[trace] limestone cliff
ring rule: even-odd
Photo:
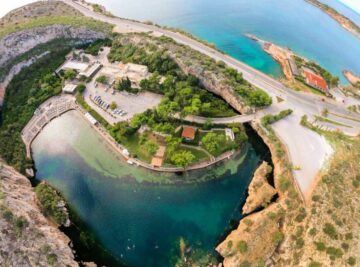
[[[266,210],[250,215],[241,221],[238,228],[230,233],[227,237],[216,249],[224,258],[223,265],[225,267],[254,266],[264,266],[265,263],[269,263],[271,257],[277,247],[283,236],[279,229],[279,224],[283,216],[282,209],[280,204],[271,204]]]
[[[249,186],[248,192],[248,196],[245,204],[243,207],[243,214],[248,214],[260,207],[264,207],[269,204],[272,198],[277,192],[267,181],[266,177],[271,171],[271,167],[264,161],[256,171]]]
[[[104,33],[94,31],[89,29],[85,27],[75,28],[70,26],[64,25],[53,25],[51,26],[34,28],[13,33],[6,36],[0,40],[0,65],[1,65],[21,54],[25,53],[36,46],[40,44],[46,43],[57,38],[75,39],[79,39],[83,42],[87,42],[106,37]]]
[[[0,241],[0,266],[78,266],[71,249],[69,245],[70,240],[44,217],[36,203],[35,193],[28,179],[18,173],[12,168],[0,162]]]

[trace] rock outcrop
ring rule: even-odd
[[[270,259],[278,245],[281,241],[283,237],[279,225],[283,215],[281,205],[276,203],[271,205],[266,209],[248,216],[245,219],[241,220],[238,228],[230,233],[227,237],[216,249],[224,259],[223,264],[224,267],[255,266],[265,266],[265,263],[269,263]]]
[[[81,40],[83,43],[106,37],[105,33],[97,32],[93,30],[83,27],[75,28],[70,26],[64,25],[53,25],[51,26],[34,28],[13,33],[6,36],[0,40],[0,65],[4,64],[15,57],[28,51],[40,44],[46,43],[55,39],[59,38],[70,39],[74,39]]]
[[[267,181],[266,177],[271,171],[271,167],[264,161],[258,168],[255,173],[249,186],[248,192],[248,196],[245,204],[242,210],[244,214],[248,214],[260,207],[264,207],[269,204],[273,197],[277,192]]]
[[[74,259],[74,254],[69,246],[70,240],[57,227],[53,225],[44,217],[36,203],[36,198],[35,193],[28,179],[11,168],[0,162],[0,241],[0,266],[78,266],[78,264]]]

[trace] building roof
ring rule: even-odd
[[[63,90],[62,88],[63,92],[68,93],[74,93],[77,86],[78,85],[74,84],[68,83],[70,84],[66,84],[63,88]]]
[[[323,91],[327,91],[328,87],[326,82],[321,76],[316,74],[310,70],[306,68],[304,68],[304,73],[306,80],[306,82],[310,85]]]
[[[89,77],[93,76],[93,74],[99,70],[102,66],[100,63],[95,63],[91,65],[90,66],[78,74],[85,76],[85,77]]]
[[[94,125],[97,124],[97,121],[90,113],[86,113],[85,115],[85,119],[86,117],[90,122],[90,123]]]
[[[157,157],[153,157],[152,160],[151,165],[155,167],[161,167],[163,163],[163,158]]]
[[[184,126],[183,129],[182,133],[182,137],[187,139],[192,140],[195,138],[196,133],[196,129],[192,127],[190,127]]]

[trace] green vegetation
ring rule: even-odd
[[[102,76],[98,76],[96,79],[96,82],[103,84],[106,84],[108,80],[108,78],[104,75],[100,75]]]
[[[9,223],[17,238],[18,238],[22,235],[24,230],[28,227],[29,224],[27,220],[23,217],[14,215],[12,211],[7,207],[3,205],[1,205],[0,208],[0,212],[2,216],[2,218],[6,220],[7,223]]]
[[[109,127],[109,125],[107,121],[98,113],[89,106],[86,102],[83,97],[80,93],[77,93],[76,96],[76,102],[81,106],[88,112],[100,123],[105,127]]]
[[[186,167],[196,159],[194,155],[189,151],[184,150],[180,150],[173,153],[171,157],[171,160],[174,165],[178,167]]]
[[[325,234],[326,234],[333,239],[338,239],[338,235],[335,227],[330,223],[325,223],[323,230]]]
[[[247,252],[248,248],[246,241],[242,240],[241,240],[237,243],[237,247],[240,253],[243,254]]]
[[[162,88],[159,75],[165,76],[169,82],[184,81],[184,76],[175,62],[168,56],[171,54],[177,57],[177,61],[184,63],[189,67],[193,66],[204,71],[215,74],[221,84],[235,90],[238,94],[240,101],[247,105],[252,105],[256,107],[262,107],[271,104],[271,98],[264,92],[251,86],[247,81],[243,79],[241,74],[234,69],[228,67],[194,50],[188,49],[181,45],[176,43],[173,39],[165,37],[156,38],[146,34],[120,35],[114,43],[108,60],[115,61],[132,62],[148,66],[150,72],[154,73],[154,76],[142,82],[141,88],[147,90],[168,95],[168,88]],[[199,83],[196,78],[189,83],[193,86],[199,87]],[[131,40],[135,37],[141,38],[141,42]],[[206,111],[214,110],[214,106],[208,107]],[[199,99],[205,103],[210,99]],[[217,101],[213,101],[211,103],[217,102],[216,105],[221,103]],[[170,90],[170,97],[172,93]],[[228,114],[222,116],[229,116]]]
[[[267,129],[270,127],[268,126],[286,117],[292,113],[293,111],[290,109],[289,109],[281,111],[279,114],[275,115],[273,115],[269,114],[262,117],[261,122],[262,126],[266,128]]]
[[[26,61],[34,57],[41,55],[46,52],[49,51],[55,51],[60,49],[58,48],[62,48],[71,47],[75,44],[75,40],[59,38],[60,39],[56,39],[44,44],[40,44],[36,46],[27,52],[20,55],[0,66],[0,81],[2,81],[9,72],[12,67],[17,64],[21,62]]]
[[[108,39],[100,39],[93,42],[84,49],[84,52],[87,54],[94,55],[92,56],[97,56],[101,50],[104,46],[107,47],[111,47],[112,43],[112,40],[107,38]]]
[[[68,25],[76,28],[85,27],[93,30],[110,34],[112,30],[113,26],[109,24],[96,20],[91,19],[83,16],[51,16],[47,17],[41,17],[33,18],[20,24],[10,24],[0,30],[0,39],[7,35],[14,32],[30,29],[38,27],[44,27],[54,25]]]
[[[330,119],[319,116],[315,116],[316,120],[323,122],[325,122],[333,124],[339,126],[347,127],[348,128],[352,128],[351,126],[337,122],[337,121],[330,120]]]
[[[233,141],[227,139],[224,133],[225,132],[218,133],[220,132],[211,132],[207,134],[201,139],[201,143],[204,148],[213,155],[215,156],[219,156],[220,155],[226,151],[230,150],[233,148],[237,147],[237,144]]]
[[[300,69],[303,66],[308,68],[312,70],[316,73],[324,78],[330,88],[332,88],[338,86],[339,82],[339,78],[334,76],[329,72],[316,63],[311,61],[307,61],[302,58],[295,55],[294,54],[294,58],[297,65]]]
[[[32,116],[37,107],[47,99],[61,92],[61,80],[52,74],[54,70],[63,63],[65,55],[69,52],[69,48],[59,48],[59,50],[55,50],[40,59],[35,63],[29,67],[24,69],[17,75],[13,79],[6,91],[0,124],[0,155],[7,163],[13,166],[19,171],[24,172],[26,168],[32,166],[31,162],[27,161],[26,157],[25,148],[20,135],[21,131]]]
[[[53,188],[48,184],[43,182],[36,186],[35,190],[37,198],[41,205],[42,211],[46,217],[50,217],[59,225],[64,225],[68,218],[67,212],[61,204],[65,205],[65,202],[61,195]]]
[[[67,69],[66,71],[65,69],[63,76],[65,80],[72,80],[76,78],[77,74],[77,72],[75,70],[71,69]]]

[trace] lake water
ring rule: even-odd
[[[320,10],[302,0],[281,1],[276,0],[161,0],[145,1],[141,0],[96,0],[95,2],[105,5],[113,14],[123,17],[141,20],[150,20],[163,25],[179,27],[203,39],[215,44],[220,49],[240,60],[266,73],[276,77],[281,77],[280,67],[270,56],[263,52],[259,45],[243,35],[249,33],[254,34],[261,38],[292,49],[297,53],[319,63],[336,75],[341,77],[342,81],[346,82],[341,72],[345,69],[351,70],[356,73],[360,74],[360,40],[345,30],[336,22]],[[330,3],[335,0],[325,0]]]
[[[238,157],[210,170],[189,174],[198,177],[211,174],[220,179],[194,185],[153,185],[135,182],[134,179],[154,178],[165,180],[171,177],[149,172],[127,164],[120,160],[116,156],[79,113],[72,111],[56,119],[43,130],[32,145],[38,179],[47,181],[61,191],[77,213],[109,251],[130,266],[140,267],[161,266],[167,267],[172,257],[178,253],[178,238],[182,237],[194,247],[198,247],[211,254],[229,229],[231,220],[237,221],[241,218],[240,210],[246,196],[246,189],[253,173],[260,162],[261,157],[249,143],[246,148],[246,152]]]

